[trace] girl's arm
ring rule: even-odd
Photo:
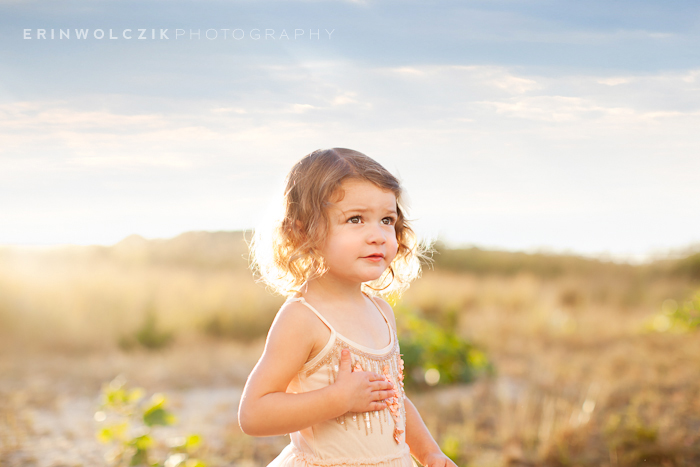
[[[383,400],[393,395],[393,387],[380,376],[371,372],[351,372],[349,352],[344,351],[341,359],[340,370],[335,383],[321,389],[300,394],[286,393],[287,387],[307,360],[314,346],[315,341],[320,338],[318,319],[301,304],[292,301],[282,307],[271,327],[263,354],[246,382],[239,409],[239,424],[246,434],[257,436],[268,436],[285,434],[303,429],[326,420],[337,417],[347,412],[362,412],[380,410],[386,406]]]
[[[406,413],[406,442],[409,446],[411,454],[424,466],[429,467],[457,467],[455,463],[444,454],[430,433],[413,403],[406,397],[404,401]],[[393,310],[387,302],[377,297],[378,302],[391,322],[393,328],[396,332],[396,322]]]
[[[453,461],[443,454],[440,448],[433,438],[430,433],[412,402],[406,397],[404,401],[406,412],[406,441],[410,448],[411,453],[423,466],[430,467],[457,467]]]

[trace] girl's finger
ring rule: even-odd
[[[378,391],[383,391],[387,389],[393,389],[382,383],[378,381],[374,381],[370,383],[369,384],[369,390],[373,392]]]
[[[383,381],[376,381],[371,383],[372,385],[372,390],[375,391],[386,390],[393,389],[393,385],[391,383]]]
[[[378,411],[382,410],[386,408],[386,404],[383,402],[374,402],[370,403],[370,411]]]
[[[393,384],[389,381],[388,381],[382,376],[380,376],[376,375],[379,377],[370,377],[370,382],[374,383],[390,384],[393,388]]]
[[[339,372],[343,372],[348,373],[352,372],[351,363],[350,353],[347,349],[343,349],[341,352],[341,356],[339,368]]]

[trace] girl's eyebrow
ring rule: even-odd
[[[375,210],[371,208],[367,208],[353,207],[355,208],[350,208],[343,210],[344,213],[351,212],[362,212],[371,211]],[[387,212],[395,214],[397,213],[396,209],[392,208],[390,209],[385,209]]]

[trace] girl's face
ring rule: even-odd
[[[341,184],[342,200],[338,194],[331,200],[333,204],[329,207],[328,216],[330,225],[327,238],[320,252],[324,258],[329,271],[324,275],[343,282],[360,283],[378,279],[389,266],[397,253],[398,246],[395,229],[397,217],[397,202],[393,191],[386,191],[367,181],[348,179]]]

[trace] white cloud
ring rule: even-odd
[[[304,113],[304,112],[317,109],[318,108],[314,106],[309,104],[292,104],[290,107],[290,112],[296,114]]]
[[[336,96],[332,101],[332,105],[341,106],[339,105],[354,104],[358,102],[355,98],[356,93],[351,92],[347,92],[343,94]]]
[[[631,79],[627,77],[612,77],[610,78],[606,78],[598,79],[597,82],[601,84],[604,84],[610,86],[616,86],[629,83]]]
[[[564,225],[580,217],[593,225],[610,225],[627,235],[637,235],[637,245],[650,244],[658,233],[650,223],[682,215],[680,199],[700,211],[700,193],[692,181],[699,170],[700,91],[695,84],[698,70],[651,74],[549,76],[523,72],[505,67],[428,65],[364,68],[353,62],[313,62],[255,69],[257,82],[234,97],[204,100],[151,99],[147,108],[140,108],[141,97],[124,95],[92,105],[67,101],[18,102],[0,105],[0,180],[14,184],[13,199],[0,199],[0,206],[14,204],[13,210],[0,208],[0,217],[16,225],[13,236],[19,236],[22,228],[52,232],[49,224],[62,215],[75,231],[88,231],[89,218],[109,219],[85,214],[102,210],[105,203],[125,221],[121,228],[144,225],[138,233],[155,235],[159,227],[145,214],[150,210],[176,213],[178,219],[193,219],[170,225],[169,229],[220,225],[234,217],[240,227],[253,226],[261,205],[221,207],[221,224],[213,207],[204,218],[200,207],[224,195],[231,199],[271,192],[295,160],[319,147],[347,146],[366,152],[402,175],[417,209],[416,216],[438,226],[449,238],[480,243],[497,240],[504,246],[521,248],[534,243],[576,247],[587,240]],[[626,240],[611,233],[585,244],[588,250],[624,248]],[[46,203],[55,208],[56,216],[23,219]],[[521,224],[513,232],[493,229],[516,220]],[[139,219],[128,217],[134,204],[139,205]],[[700,231],[700,226],[688,221],[688,233]],[[65,179],[67,173],[82,172],[88,175]],[[116,199],[109,186],[124,189]],[[107,187],[94,185],[94,177]]]
[[[497,113],[523,119],[550,122],[571,122],[585,118],[598,117],[608,113],[620,112],[618,109],[612,109],[597,105],[590,101],[576,97],[558,96],[541,96],[517,98],[513,98],[503,101],[482,102],[486,106],[493,107]]]
[[[413,78],[418,79],[428,87],[451,85],[460,87],[472,86],[496,88],[512,94],[519,94],[538,89],[539,85],[534,79],[515,75],[504,67],[486,66],[439,65],[388,68],[386,71],[397,76],[401,79],[403,77],[410,81]],[[384,69],[380,69],[374,71],[384,75]]]

